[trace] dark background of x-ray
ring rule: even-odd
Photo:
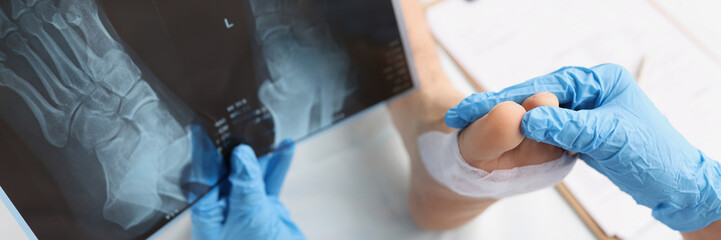
[[[257,93],[261,84],[268,76],[254,41],[254,19],[247,1],[220,1],[160,0],[153,2],[141,0],[105,1],[107,14],[121,38],[133,49],[158,79],[188,106],[205,120],[205,126],[211,134],[215,133],[213,123],[227,115],[226,106],[242,98],[247,99],[252,109],[259,109],[261,105]],[[358,83],[359,88],[345,100],[338,115],[344,116],[335,121],[340,121],[371,106],[388,99],[412,87],[410,76],[402,84],[390,84],[381,71],[389,65],[385,60],[385,54],[390,50],[389,43],[400,39],[391,1],[385,0],[362,1],[304,0],[303,4],[312,6],[330,28],[335,40],[351,59],[351,67],[346,78]],[[231,139],[223,144],[226,155],[237,143],[249,144],[260,156],[272,149],[273,133],[257,140],[259,135],[273,130],[272,118],[258,123],[230,125]],[[228,30],[225,25],[225,18],[236,25]],[[397,85],[408,85],[399,91],[393,89]],[[311,134],[331,126],[322,126]]]
[[[158,1],[136,0],[115,1],[105,0],[102,4],[113,26],[126,44],[132,48],[142,61],[163,84],[206,121],[207,129],[217,116],[225,114],[225,106],[242,96],[255,106],[260,106],[256,93],[261,80],[253,67],[252,31],[251,16],[247,1],[222,1],[162,0]],[[34,154],[0,117],[0,184],[31,228],[40,239],[122,239],[145,238],[167,223],[159,212],[150,229],[139,232],[125,231],[110,222],[84,222],[74,217],[56,181],[52,178],[47,166]],[[338,43],[345,48],[353,63],[349,77],[358,78],[359,90],[345,101],[342,113],[348,117],[398,94],[388,82],[383,81],[382,69],[388,65],[383,60],[384,54],[389,50],[388,43],[400,39],[390,1],[383,0],[321,1],[305,1],[325,7],[324,16]],[[16,108],[26,108],[22,102],[7,102],[8,98],[22,101],[10,90],[0,88],[0,103],[4,114],[12,114]],[[246,137],[272,128],[272,122],[263,122],[249,130],[235,131],[232,144],[243,142]],[[273,141],[272,137],[249,145],[267,150]],[[225,16],[237,25],[229,32],[222,23]],[[402,91],[413,87],[409,77]],[[32,115],[19,115],[23,119],[33,119]],[[68,169],[52,169],[52,171],[71,171]],[[83,197],[79,191],[76,200]]]

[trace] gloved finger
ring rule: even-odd
[[[514,102],[509,101],[498,104],[488,113],[473,123],[467,128],[460,132],[459,139],[459,147],[461,154],[465,160],[475,167],[489,171],[490,170],[503,168],[499,166],[487,166],[497,161],[489,161],[497,158],[505,152],[509,151],[521,144],[524,138],[520,131],[520,122],[526,112],[522,106]]]
[[[454,108],[448,110],[445,119],[447,126],[455,128],[463,128],[475,120],[486,114],[496,105],[502,102],[509,101],[520,103],[537,92],[549,92],[554,94],[558,99],[561,107],[577,110],[584,109],[591,109],[603,102],[605,96],[611,91],[619,79],[634,79],[623,67],[613,64],[604,64],[592,68],[574,67],[565,67],[547,75],[531,79],[522,83],[504,89],[498,92],[484,92],[474,94],[466,98]]]
[[[282,239],[300,239],[304,240],[306,239],[303,234],[299,228],[291,219],[290,213],[284,205],[280,201],[277,197],[270,197],[269,200],[280,218],[282,222],[285,227],[278,229],[283,232],[279,235],[288,236]]]
[[[529,111],[525,114],[521,123],[521,131],[525,137],[541,142],[547,143],[567,150],[582,153],[589,153],[599,148],[600,145],[612,135],[618,126],[618,122],[613,117],[606,114],[598,114],[597,110],[581,110],[577,111],[568,109],[546,106],[542,106]]]
[[[261,171],[263,172],[264,176],[264,178],[267,178],[268,173],[270,172],[269,169],[274,167],[273,165],[275,164],[272,160],[273,153],[285,148],[287,144],[293,144],[293,141],[289,139],[285,139],[279,143],[273,151],[266,153],[266,155],[259,157],[258,160],[261,167]]]
[[[230,215],[241,213],[254,208],[266,201],[265,185],[263,181],[263,174],[254,152],[248,145],[240,145],[234,149],[231,158],[231,170],[229,178],[230,185],[230,192],[228,196],[228,211]]]
[[[192,234],[194,239],[199,240],[213,240],[217,239],[222,230],[225,217],[224,213],[227,206],[225,201],[219,198],[219,188],[216,187],[212,189],[202,198],[197,201],[191,208]]]
[[[266,187],[266,194],[272,196],[278,196],[293,157],[295,146],[293,140],[283,140],[278,146],[275,151],[263,157],[268,159],[268,166],[265,172],[265,176],[264,176]]]
[[[222,161],[222,158],[218,152],[216,147],[212,142],[202,126],[195,124],[190,126],[190,130],[192,147],[192,166],[189,170],[187,177],[183,177],[184,185],[189,186],[189,201],[194,201],[195,197],[207,191],[209,187],[215,185],[222,177],[226,175],[227,170]]]

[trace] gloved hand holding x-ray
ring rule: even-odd
[[[488,113],[497,104],[506,101],[520,102],[538,92],[552,92],[559,98],[560,107],[537,107],[524,115],[520,128],[525,137],[580,153],[580,158],[606,176],[639,203],[652,209],[654,217],[671,228],[680,231],[692,231],[700,229],[721,218],[721,164],[709,158],[686,140],[657,109],[636,83],[630,73],[619,65],[607,64],[591,68],[567,67],[545,76],[538,77],[498,92],[477,93],[465,99],[456,107],[447,112],[446,121],[450,127],[462,128]]]
[[[218,188],[213,189],[192,207],[193,237],[197,240],[264,239],[305,239],[300,230],[291,219],[288,211],[279,199],[280,190],[293,157],[294,145],[292,141],[287,140],[282,142],[275,151],[259,158],[249,146],[243,145],[236,147],[232,153],[229,179]]]
[[[8,0],[0,2],[0,132],[0,162],[4,164],[13,159],[24,162],[27,174],[12,177],[28,182],[2,182],[4,188],[10,184],[17,189],[9,198],[35,197],[48,188],[52,190],[52,216],[70,219],[69,228],[49,227],[34,230],[42,236],[55,236],[57,232],[77,234],[67,238],[128,238],[147,237],[178,214],[224,175],[203,168],[221,164],[221,158],[208,156],[212,153],[224,155],[240,142],[252,146],[257,153],[266,153],[283,139],[299,140],[363,110],[413,88],[392,4],[388,1],[264,1],[258,0],[215,3],[183,1]],[[40,202],[19,207],[21,214],[49,204]],[[362,16],[374,13],[374,20],[359,22],[346,14]],[[31,227],[44,223],[42,216],[28,216]]]
[[[5,119],[21,136],[27,144],[41,154],[47,168],[74,169],[70,172],[52,172],[59,183],[75,183],[63,185],[68,199],[105,199],[99,212],[94,203],[71,202],[70,207],[81,220],[97,223],[99,217],[117,224],[124,229],[132,229],[138,225],[141,232],[152,226],[141,226],[143,222],[157,217],[158,213],[173,215],[185,206],[187,199],[180,183],[192,156],[194,138],[208,138],[203,131],[190,131],[186,124],[193,119],[190,112],[169,107],[166,99],[150,86],[149,80],[153,76],[143,72],[101,21],[98,8],[92,0],[74,1],[27,1],[14,0],[0,6],[0,84],[0,88],[10,89],[15,94],[2,97],[19,97],[36,121],[24,121],[19,118],[26,112],[18,109],[14,115],[4,115]],[[22,129],[32,129],[39,126],[42,138]],[[98,191],[87,191],[87,189],[105,189],[104,196]]]

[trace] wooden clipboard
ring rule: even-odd
[[[565,185],[564,183],[560,183],[555,186],[556,189],[569,204],[581,219],[584,223],[598,239],[603,240],[619,240],[621,239],[615,236],[610,236],[606,234],[603,230],[580,203],[576,198]]]

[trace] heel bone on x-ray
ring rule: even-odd
[[[343,107],[343,103],[347,96],[357,89],[356,83],[348,76],[350,61],[346,54],[333,39],[327,25],[312,16],[298,14],[298,9],[304,7],[303,2],[274,0],[251,0],[250,4],[255,20],[257,42],[261,45],[263,59],[268,69],[270,79],[263,82],[259,90],[259,99],[268,108],[274,119],[276,144],[285,139],[297,139],[305,136],[318,128],[332,124],[335,119],[335,115]]]

